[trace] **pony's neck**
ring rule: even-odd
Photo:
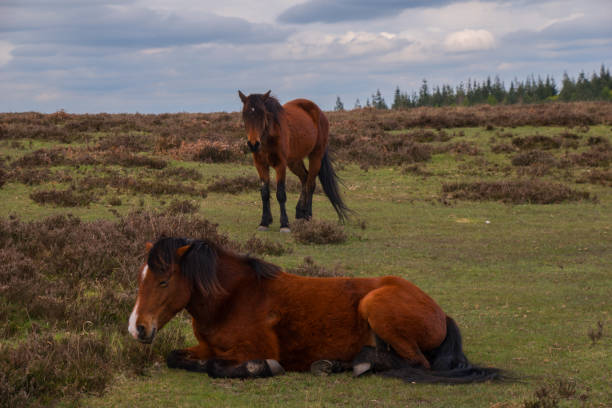
[[[238,290],[246,284],[250,286],[250,282],[246,283],[245,280],[256,280],[254,273],[248,265],[242,260],[230,254],[222,253],[218,253],[217,264],[217,276],[220,284],[224,291],[223,293],[215,295],[202,293],[197,288],[193,288],[190,300],[185,308],[192,317],[200,324],[211,326],[219,319],[225,315],[224,305]]]

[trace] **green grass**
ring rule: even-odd
[[[84,208],[63,208],[35,204],[29,197],[30,192],[53,184],[30,187],[11,182],[0,188],[0,214],[15,214],[25,220],[69,212],[85,219],[114,218],[113,210],[124,215],[137,208],[163,209],[173,198],[201,201],[198,214],[218,224],[221,232],[242,243],[254,234],[292,247],[293,253],[265,258],[286,268],[297,267],[307,255],[326,267],[339,264],[353,276],[398,275],[410,280],[431,295],[458,323],[464,337],[464,350],[472,362],[502,368],[516,375],[521,382],[456,386],[404,384],[400,381],[376,377],[354,379],[348,374],[316,378],[307,373],[291,373],[274,379],[254,380],[214,380],[203,375],[157,367],[144,378],[119,372],[112,386],[101,396],[83,396],[82,405],[94,407],[139,406],[296,406],[351,406],[520,407],[541,385],[561,380],[575,380],[578,392],[572,399],[560,401],[561,406],[605,406],[612,401],[612,331],[612,191],[609,187],[574,183],[574,178],[555,172],[546,177],[598,196],[598,202],[585,201],[547,205],[509,205],[496,202],[455,201],[447,205],[440,201],[441,183],[450,181],[502,179],[508,175],[502,171],[483,172],[480,159],[510,167],[509,155],[490,153],[490,140],[500,129],[468,128],[445,130],[449,133],[463,131],[465,136],[457,139],[474,142],[483,153],[475,157],[449,153],[437,154],[421,166],[432,174],[425,177],[389,167],[364,170],[351,163],[339,167],[346,186],[344,193],[348,206],[357,213],[345,227],[349,240],[339,245],[299,245],[288,235],[278,233],[278,205],[272,199],[272,210],[275,220],[270,232],[256,232],[261,206],[257,190],[236,195],[211,193],[204,199],[187,196],[156,196],[118,192],[111,188],[101,191],[99,201]],[[204,176],[197,184],[203,188],[219,175],[227,177],[256,173],[252,165],[187,163],[170,160],[169,165],[197,168]],[[315,195],[313,212],[316,218],[334,220],[336,216],[325,196]],[[558,135],[564,128],[526,128],[504,129],[516,136],[535,134]],[[609,126],[592,126],[582,137],[581,144],[589,136],[610,137]],[[604,337],[593,344],[586,333],[600,321],[604,323]],[[181,315],[170,329],[190,332],[190,321]],[[298,195],[290,192],[287,204],[292,220]],[[155,170],[125,169],[130,174],[153,175]],[[114,207],[107,203],[110,196],[120,197],[122,204]],[[585,402],[578,399],[581,394],[587,395]],[[509,144],[510,138],[497,138]]]

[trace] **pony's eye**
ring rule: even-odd
[[[162,287],[167,287],[168,285],[168,281],[162,281],[158,284]]]

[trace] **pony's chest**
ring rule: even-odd
[[[255,160],[261,163],[267,164],[268,165],[274,167],[278,166],[282,161],[282,155],[279,149],[274,149],[268,146],[266,146],[255,156]]]

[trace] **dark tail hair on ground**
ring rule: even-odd
[[[321,165],[318,176],[324,191],[338,215],[341,222],[345,222],[348,218],[348,214],[352,212],[348,208],[343,201],[340,192],[338,182],[340,180],[333,168],[332,163],[328,151],[326,151],[321,160]]]
[[[381,372],[381,375],[390,377],[399,378],[407,382],[424,383],[435,383],[458,384],[492,381],[501,381],[511,379],[498,368],[480,367],[471,364],[463,352],[461,335],[459,329],[453,319],[447,316],[447,334],[445,339],[439,347],[425,354],[431,366],[431,370],[413,367],[403,367]]]

